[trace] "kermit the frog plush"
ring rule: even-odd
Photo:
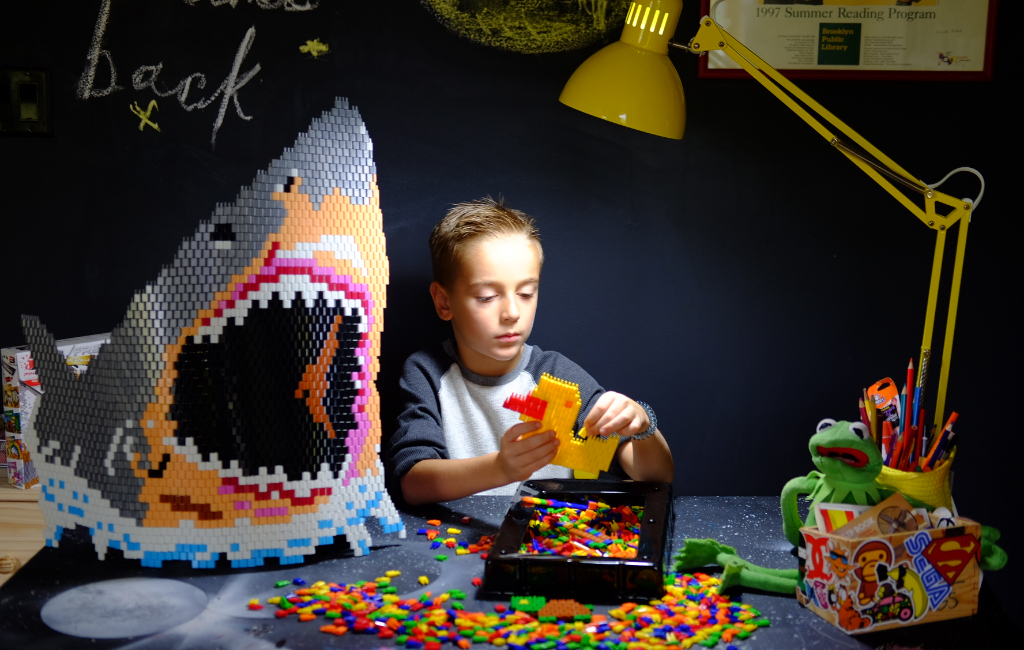
[[[812,461],[819,471],[812,471],[805,477],[794,478],[784,486],[781,496],[784,535],[792,545],[798,546],[801,526],[815,527],[815,505],[822,502],[874,505],[893,495],[894,490],[878,485],[875,480],[883,468],[881,455],[866,425],[860,422],[850,422],[825,419],[818,423],[816,433],[810,438],[809,445]],[[798,495],[808,494],[812,501],[806,522],[801,522],[798,510]],[[916,507],[930,507],[925,504],[908,499]]]
[[[784,534],[794,546],[798,546],[801,526],[816,526],[814,505],[821,502],[830,502],[875,505],[895,493],[892,489],[877,484],[875,480],[881,471],[883,460],[865,424],[825,419],[820,422],[809,443],[812,460],[819,471],[813,471],[806,476],[792,479],[784,486],[781,497]],[[735,586],[792,594],[800,580],[799,571],[768,569],[751,564],[737,555],[735,549],[712,539],[686,539],[683,546],[676,554],[675,570],[682,572],[713,564],[723,567],[720,592]],[[999,530],[982,525],[980,566],[984,570],[997,570],[1006,564],[1007,554],[995,543],[999,538]],[[803,494],[809,495],[813,502],[806,522],[801,522],[798,509],[798,497]],[[908,501],[916,507],[934,508],[908,496]]]

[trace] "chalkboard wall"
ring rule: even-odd
[[[672,53],[687,93],[689,120],[685,140],[672,142],[602,122],[557,103],[559,91],[577,65],[601,45],[555,54],[518,54],[480,45],[449,32],[419,2],[321,2],[313,11],[291,12],[239,1],[235,7],[198,0],[36,2],[5,5],[0,65],[50,68],[54,127],[53,138],[0,138],[3,275],[0,344],[20,344],[19,314],[38,314],[58,338],[108,331],[122,318],[131,295],[168,262],[181,239],[247,183],[340,95],[359,108],[373,139],[391,272],[380,379],[385,414],[393,413],[398,370],[407,355],[448,335],[429,303],[428,233],[450,203],[497,194],[539,219],[546,253],[540,311],[531,343],[567,354],[604,385],[653,404],[677,460],[676,489],[683,494],[777,494],[787,479],[812,469],[805,442],[820,418],[854,419],[860,390],[885,375],[897,377],[918,352],[934,237],[926,229],[752,80],[697,80],[694,56]],[[1012,193],[1020,166],[1009,146],[1019,75],[1010,28],[1021,15],[1016,3],[1002,3],[993,81],[984,83],[814,81],[803,88],[917,176],[932,183],[957,165],[983,171],[989,186],[971,228],[947,407],[961,412],[955,495],[962,513],[994,522],[1000,514],[992,494],[1012,494],[1021,430],[1015,412],[1021,362],[1021,265]],[[677,38],[687,40],[699,24],[698,2],[687,1]],[[130,106],[157,99],[149,118],[162,129],[143,128]],[[315,37],[331,48],[323,57],[302,53],[298,47]],[[965,176],[949,193],[974,197],[977,183]],[[207,107],[193,106],[229,78],[235,79]],[[182,102],[169,92],[191,75],[190,92]],[[112,62],[120,89],[109,92]]]

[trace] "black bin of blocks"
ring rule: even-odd
[[[662,597],[664,593],[664,573],[671,551],[667,537],[673,528],[672,489],[669,483],[564,479],[545,479],[524,481],[512,502],[486,559],[482,597],[499,597],[539,595],[549,598],[572,598],[585,603],[620,603],[624,601],[645,601]],[[519,552],[535,508],[522,502],[523,496],[577,503],[598,501],[614,507],[622,505],[644,507],[636,558],[590,557],[524,554]]]

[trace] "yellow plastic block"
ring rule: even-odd
[[[558,465],[596,476],[599,471],[607,471],[619,444],[619,439],[616,434],[604,439],[594,436],[587,436],[584,428],[577,435],[572,432],[582,404],[578,384],[559,379],[544,373],[530,396],[542,400],[546,403],[541,421],[542,425],[537,433],[550,430],[555,432],[560,444],[552,464]],[[538,419],[522,413],[520,421],[534,421]]]

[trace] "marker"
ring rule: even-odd
[[[913,456],[910,460],[910,468],[917,464],[919,459],[925,454],[925,429],[924,416],[921,417],[922,421],[915,433],[913,448],[914,452]]]

